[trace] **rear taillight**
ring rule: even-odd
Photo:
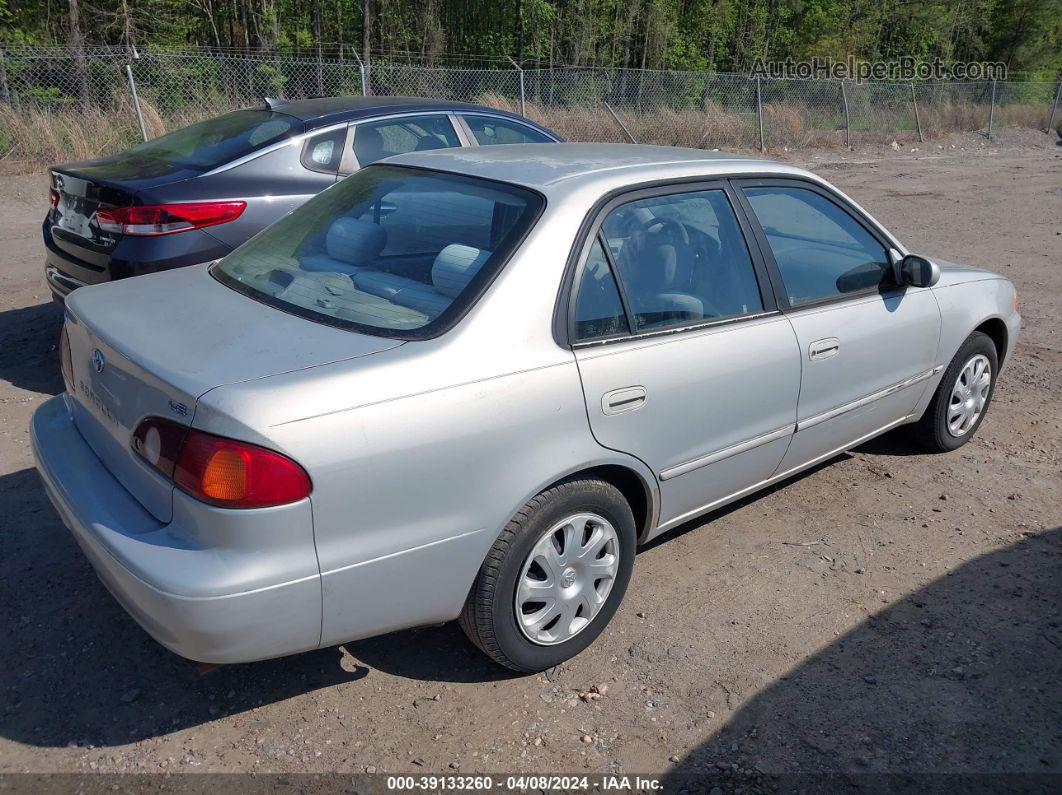
[[[289,458],[264,448],[191,430],[185,441],[174,472],[174,480],[177,485],[199,499],[218,506],[240,508],[264,507],[295,502],[309,495],[311,488],[309,477],[301,467]]]
[[[98,227],[105,232],[136,236],[158,236],[231,222],[240,216],[246,208],[246,201],[189,203],[145,206],[101,208],[96,211],[95,220]]]
[[[56,189],[52,188],[49,192],[49,196],[50,204],[53,209],[58,207],[60,200],[60,194]]]
[[[60,356],[61,370],[65,385],[69,391],[73,389],[72,359],[69,338],[65,323],[61,331],[60,342]]]
[[[133,447],[140,455],[185,492],[206,503],[224,508],[261,508],[292,503],[307,497],[311,491],[311,481],[300,465],[285,456],[262,447],[187,428],[167,420],[149,418],[140,424],[133,436]]]

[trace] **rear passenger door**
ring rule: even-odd
[[[911,413],[934,371],[941,316],[931,290],[901,286],[896,280],[889,240],[859,210],[825,187],[802,180],[737,180],[776,286],[779,305],[791,321],[798,340],[802,362],[802,378],[797,416],[797,431],[780,470],[784,472],[841,451],[867,437],[903,421]]]
[[[602,211],[586,241],[577,268],[569,325],[592,431],[601,445],[639,457],[653,469],[661,483],[661,526],[671,526],[769,478],[780,463],[794,429],[800,374],[799,352],[790,323],[777,311],[766,274],[750,251],[748,230],[734,209],[734,197],[724,183],[705,183],[639,191],[614,200]]]

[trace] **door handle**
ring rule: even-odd
[[[835,337],[829,337],[812,342],[809,347],[809,359],[813,361],[821,360],[833,357],[839,353],[840,345],[839,339]]]
[[[601,406],[603,414],[610,416],[638,409],[645,404],[647,397],[646,388],[639,386],[632,386],[609,391],[602,397]]]

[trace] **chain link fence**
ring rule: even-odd
[[[150,49],[135,54],[125,48],[51,48],[0,46],[0,156],[34,157],[34,146],[86,157],[126,146],[141,134],[132,97],[135,87],[148,136],[230,109],[260,104],[265,96],[290,99],[317,96],[370,94],[420,96],[482,103],[523,113],[571,140],[640,142],[711,148],[779,149],[810,146],[920,140],[954,131],[982,131],[989,136],[1002,127],[1016,126],[1045,130],[1062,119],[1058,82],[949,82],[877,83],[828,80],[769,79],[718,73],[565,67],[521,69],[438,68],[378,61],[364,66],[352,50],[349,58],[317,57],[313,52],[277,54]]]

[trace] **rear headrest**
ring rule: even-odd
[[[379,225],[344,216],[333,222],[328,230],[325,243],[328,255],[334,259],[350,264],[363,266],[377,257],[387,243],[387,232]]]
[[[469,283],[490,256],[491,252],[461,244],[449,244],[437,256],[432,268],[432,283],[437,291],[451,298],[456,297]]]

